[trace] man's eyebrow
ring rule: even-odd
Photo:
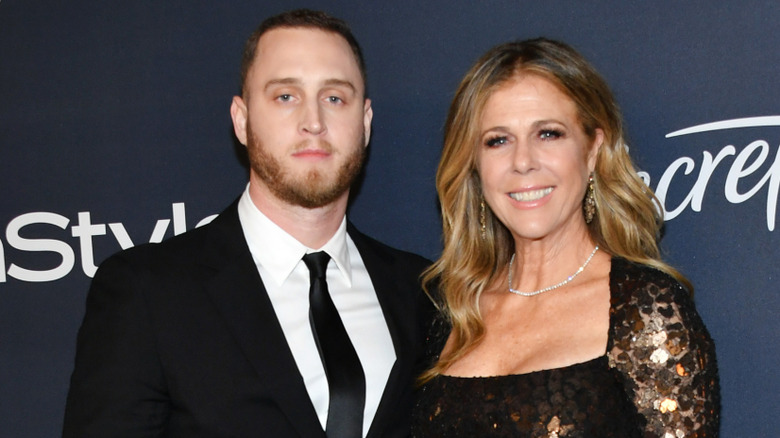
[[[351,92],[356,92],[357,90],[353,83],[351,81],[339,79],[329,79],[325,81],[325,85],[328,86],[341,86],[349,88],[353,91]]]
[[[273,79],[268,81],[265,85],[264,89],[267,90],[273,86],[282,85],[294,85],[302,83],[299,79],[289,77],[287,78]]]
[[[267,82],[264,88],[266,91],[271,87],[283,85],[300,85],[303,83],[300,79],[291,77],[284,78],[272,79]],[[333,78],[325,80],[323,86],[334,87],[332,86],[349,88],[353,93],[357,93],[357,89],[351,81],[342,79]]]

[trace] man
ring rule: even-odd
[[[242,95],[234,97],[230,110],[237,139],[247,147],[251,168],[247,191],[210,224],[157,245],[139,246],[107,259],[96,274],[88,297],[86,315],[79,333],[76,360],[65,414],[64,437],[315,437],[352,436],[390,437],[407,435],[413,383],[421,353],[427,307],[417,278],[428,263],[423,258],[389,248],[359,233],[345,218],[350,186],[360,171],[370,133],[371,101],[365,97],[365,69],[358,44],[343,22],[320,12],[299,10],[267,19],[247,41],[242,66]]]

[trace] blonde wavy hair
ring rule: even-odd
[[[661,260],[658,244],[663,219],[657,198],[638,176],[625,143],[621,115],[617,104],[605,81],[585,59],[571,47],[561,42],[541,38],[502,44],[490,50],[473,65],[459,85],[449,110],[445,126],[444,145],[436,179],[442,214],[444,247],[441,257],[424,273],[424,283],[429,286],[435,282],[438,293],[434,300],[452,325],[453,344],[421,378],[423,382],[441,373],[478,343],[485,333],[478,303],[482,292],[502,276],[514,249],[514,242],[508,229],[496,218],[485,203],[484,238],[480,220],[483,198],[477,166],[480,125],[484,106],[493,92],[511,79],[528,74],[538,75],[556,86],[576,104],[579,119],[587,136],[593,141],[597,128],[604,132],[604,141],[597,155],[593,181],[597,213],[587,228],[592,238],[606,253],[660,269],[675,277],[692,290],[689,282],[673,268]]]

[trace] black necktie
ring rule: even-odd
[[[314,338],[324,367],[329,388],[329,406],[326,427],[326,435],[330,438],[362,438],[363,413],[365,398],[365,378],[361,364],[328,291],[326,279],[326,270],[330,257],[325,251],[304,255],[303,260],[310,272],[310,310],[309,315]]]

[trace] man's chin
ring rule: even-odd
[[[339,187],[333,179],[319,178],[312,178],[310,174],[306,179],[299,180],[294,183],[288,183],[272,189],[277,196],[291,204],[311,209],[323,207],[334,202],[346,193],[349,187]]]
[[[250,156],[253,176],[260,182],[265,185],[276,198],[289,204],[312,209],[322,207],[332,203],[347,195],[349,188],[358,176],[363,163],[364,155],[362,148],[342,162],[333,159],[319,160],[287,160],[284,164],[277,160],[272,155],[263,153],[262,149],[256,148]]]

